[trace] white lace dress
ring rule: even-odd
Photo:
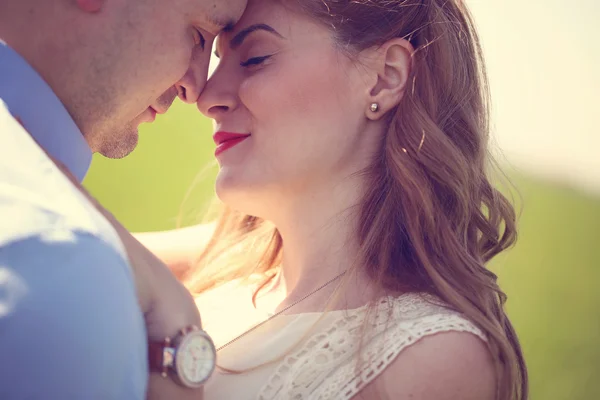
[[[350,399],[378,376],[406,348],[426,336],[449,331],[469,332],[486,341],[484,333],[461,315],[446,308],[427,295],[410,294],[398,297],[382,299],[374,312],[368,313],[366,307],[352,310],[279,316],[218,352],[218,364],[226,368],[240,370],[251,368],[286,354],[282,361],[239,374],[228,374],[217,370],[205,387],[205,400],[250,400],[285,399],[303,400]],[[219,347],[267,317],[252,307],[248,291],[229,291],[224,287],[197,299],[205,328]],[[356,364],[360,346],[362,363]],[[369,329],[363,329],[367,317]]]

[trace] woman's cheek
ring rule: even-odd
[[[282,83],[277,74],[266,69],[261,69],[252,73],[244,79],[240,85],[239,92],[240,100],[249,111],[254,118],[264,118],[264,111],[268,112],[267,116],[272,116],[276,109],[280,109],[279,105],[287,88],[281,86]]]
[[[254,117],[260,118],[264,111],[269,112],[268,117],[272,119],[276,115],[286,115],[291,118],[289,111],[301,111],[306,105],[306,85],[310,79],[306,79],[304,73],[299,72],[299,66],[282,59],[277,59],[262,68],[252,72],[242,81],[239,91],[240,99]]]

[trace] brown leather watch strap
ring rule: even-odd
[[[170,345],[170,339],[166,338],[163,342],[149,342],[148,349],[148,354],[149,368],[151,372],[156,372],[161,373],[162,377],[167,377],[167,368],[164,364],[164,354],[165,348]]]
[[[191,325],[180,330],[176,336],[172,339],[168,337],[161,342],[157,342],[149,341],[148,348],[148,354],[149,370],[152,372],[159,372],[165,379],[168,375],[168,365],[171,365],[174,361],[173,356],[175,355],[170,352],[165,352],[165,349],[170,347],[173,345],[177,346],[178,340],[187,334],[194,331],[200,330],[197,326]],[[165,354],[169,357],[165,366]]]

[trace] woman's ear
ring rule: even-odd
[[[368,103],[366,106],[366,114],[368,118],[374,120],[378,119],[388,111],[397,106],[403,97],[409,80],[412,66],[412,56],[414,52],[414,48],[406,39],[396,38],[387,42],[383,45],[379,47],[367,50],[370,54],[367,57],[367,64],[373,75],[377,78],[372,80],[373,83],[369,89],[368,98]]]
[[[106,0],[76,0],[77,5],[82,11],[90,13],[96,13],[100,11],[104,5]]]

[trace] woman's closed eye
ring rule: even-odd
[[[268,59],[272,57],[272,55],[268,55],[266,56],[249,58],[249,59],[245,61],[240,63],[240,66],[245,67],[257,66],[261,64]]]

